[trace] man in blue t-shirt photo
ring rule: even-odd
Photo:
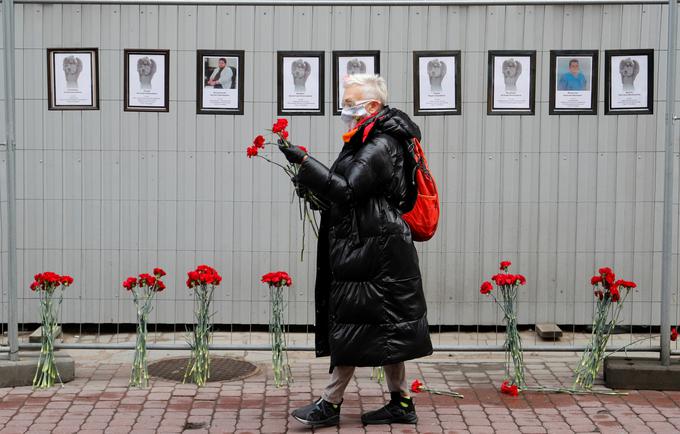
[[[569,62],[569,71],[561,75],[558,84],[558,90],[563,91],[581,91],[586,90],[587,80],[583,73],[580,70],[580,65],[578,59],[571,59]]]

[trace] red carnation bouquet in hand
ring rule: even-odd
[[[590,342],[583,353],[576,371],[576,376],[574,387],[580,387],[587,390],[591,390],[605,356],[606,347],[612,331],[616,326],[625,301],[631,290],[637,286],[634,282],[616,278],[615,274],[609,266],[598,269],[598,274],[592,277],[590,282],[593,287],[594,294],[596,301],[596,306]]]
[[[288,125],[288,121],[284,118],[279,118],[273,125],[271,129],[271,141],[269,141],[262,135],[256,136],[251,145],[246,149],[246,155],[250,158],[256,157],[264,160],[283,169],[295,185],[298,198],[298,202],[300,217],[303,222],[302,247],[301,258],[304,253],[305,227],[304,222],[306,219],[310,224],[315,234],[318,238],[318,224],[316,216],[313,211],[326,209],[327,205],[313,193],[307,189],[297,184],[296,177],[300,168],[299,164],[286,163],[284,166],[261,154],[263,153],[267,146],[276,146],[291,147],[296,146],[288,140],[290,134],[286,129]],[[298,146],[303,151],[307,154],[307,149],[302,146]]]
[[[186,284],[189,289],[193,289],[196,321],[189,343],[192,351],[191,359],[187,367],[184,378],[184,383],[189,377],[197,386],[202,386],[208,381],[210,374],[209,346],[211,338],[211,318],[210,307],[213,297],[215,287],[220,285],[222,278],[215,269],[206,265],[199,265],[196,269],[187,273],[188,277]]]
[[[499,267],[502,272],[491,277],[498,289],[500,301],[493,293],[493,285],[488,281],[483,282],[480,288],[480,293],[491,297],[500,308],[504,315],[506,326],[505,355],[506,353],[505,375],[510,381],[505,381],[501,387],[502,393],[507,393],[504,389],[517,391],[526,386],[525,382],[522,345],[517,328],[517,310],[519,286],[527,283],[524,276],[519,274],[515,275],[508,272],[511,262],[502,260]],[[514,389],[507,389],[507,387],[514,387]],[[512,374],[510,368],[512,364]]]
[[[146,273],[142,274],[137,277],[128,277],[121,285],[132,294],[137,313],[137,329],[135,351],[133,362],[132,371],[129,385],[135,387],[146,388],[149,384],[147,347],[148,321],[149,315],[152,309],[152,303],[155,295],[165,289],[165,285],[161,279],[167,273],[161,268],[154,268],[152,275]]]
[[[41,329],[41,348],[36,373],[33,380],[33,389],[46,389],[53,386],[57,378],[61,380],[57,368],[54,353],[54,338],[57,330],[59,309],[63,299],[63,290],[57,290],[61,287],[64,288],[69,286],[75,281],[71,276],[62,275],[50,271],[36,274],[30,288],[33,292],[38,292],[40,299]]]
[[[267,273],[263,275],[261,281],[269,286],[270,293],[271,311],[269,327],[270,341],[272,348],[272,364],[274,375],[274,379],[276,387],[290,384],[294,381],[288,360],[287,347],[284,318],[285,304],[285,297],[284,290],[292,285],[292,279],[287,272],[281,271]]]

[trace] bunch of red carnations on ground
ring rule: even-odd
[[[497,288],[498,298],[494,295],[493,286],[489,281],[483,282],[480,288],[480,292],[485,295],[490,296],[503,312],[506,325],[506,339],[504,344],[506,357],[505,368],[505,380],[501,387],[501,392],[516,395],[525,385],[523,355],[521,339],[517,329],[518,290],[520,285],[526,285],[526,278],[520,274],[511,274],[507,271],[511,265],[511,261],[502,261],[499,268],[502,272],[491,277]]]
[[[142,274],[137,277],[129,277],[121,284],[127,291],[131,292],[136,309],[137,317],[137,327],[135,351],[129,385],[133,387],[146,388],[149,384],[147,342],[149,315],[152,309],[152,303],[156,294],[162,291],[166,288],[161,278],[166,275],[165,271],[161,268],[154,268],[152,275],[146,273]]]
[[[616,326],[625,300],[632,289],[637,287],[634,282],[616,278],[615,274],[609,266],[598,269],[598,274],[590,278],[596,300],[596,308],[592,327],[591,340],[583,354],[577,367],[574,386],[587,390],[591,389],[604,360],[606,347],[612,331]]]
[[[257,157],[281,168],[295,184],[298,197],[298,202],[300,217],[303,223],[302,244],[302,249],[301,256],[304,256],[305,230],[305,220],[309,222],[316,236],[318,237],[318,224],[314,210],[320,210],[326,208],[326,204],[322,201],[312,192],[298,185],[296,181],[296,177],[299,171],[300,165],[288,163],[284,164],[279,164],[263,154],[267,146],[276,146],[291,147],[296,146],[288,140],[290,134],[286,129],[288,126],[288,121],[283,118],[279,118],[273,125],[271,129],[271,135],[268,134],[272,141],[267,141],[264,135],[257,135],[250,146],[246,148],[246,153],[249,158]],[[308,150],[303,146],[297,146],[307,154]]]
[[[212,326],[210,308],[213,298],[215,288],[220,285],[222,278],[215,269],[206,265],[199,265],[196,269],[187,273],[188,277],[186,284],[189,289],[193,289],[196,321],[189,342],[192,352],[190,360],[185,373],[184,380],[190,379],[199,386],[203,386],[208,380],[210,376],[210,365],[209,346],[211,339]]]
[[[294,382],[288,359],[284,314],[286,305],[285,300],[285,292],[292,284],[292,279],[288,273],[283,271],[269,272],[263,276],[261,281],[269,286],[271,310],[269,326],[270,341],[272,349],[272,366],[274,374],[274,381],[277,388]]]
[[[58,311],[63,299],[63,288],[68,287],[75,281],[71,276],[58,274],[48,271],[35,275],[30,287],[31,290],[38,293],[40,298],[41,332],[41,348],[36,373],[33,379],[33,389],[45,389],[53,386],[56,380],[60,377],[57,368],[54,353],[54,340],[58,325]]]

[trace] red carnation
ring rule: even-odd
[[[610,291],[610,295],[613,302],[618,302],[620,299],[620,293],[618,289],[618,286],[613,286],[608,290]]]
[[[490,293],[493,289],[493,287],[491,283],[487,281],[483,282],[483,283],[480,288],[480,292],[485,295]]]
[[[670,337],[671,341],[676,341],[678,337],[678,332],[676,328],[674,327],[672,327],[671,330],[671,335]]]
[[[132,290],[136,285],[137,287],[137,279],[134,277],[129,277],[123,282],[122,286],[128,290]]]
[[[603,291],[601,290],[596,290],[595,292],[594,290],[594,295],[597,297],[601,300],[603,299],[604,295]]]
[[[600,275],[604,275],[611,274],[612,272],[611,268],[607,267],[603,267],[598,270]]]
[[[287,131],[284,130],[279,133],[280,137],[281,137],[285,140],[287,140],[289,135],[288,131]]]
[[[31,283],[30,288],[32,291],[36,291],[39,287],[40,286],[38,282],[36,281],[35,281]]]
[[[298,148],[300,148],[303,152],[308,153],[308,151],[306,147],[302,146],[298,146]]]
[[[417,379],[415,379],[412,383],[411,387],[411,391],[414,393],[419,393],[424,390],[424,384]]]
[[[146,273],[139,275],[139,283],[140,287],[145,285],[151,287],[155,284],[156,280],[156,278]]]
[[[500,264],[500,270],[504,270],[507,271],[507,267],[508,269],[511,265],[511,262],[509,261],[502,261]]]
[[[288,121],[284,118],[279,118],[276,123],[272,126],[272,132],[275,133],[279,133],[282,131],[284,131],[288,124]]]
[[[74,281],[74,279],[70,276],[66,275],[62,275],[60,280],[61,284],[67,287],[71,285]]]
[[[258,155],[258,148],[255,147],[255,146],[251,146],[247,148],[247,154],[248,158],[251,158]]]
[[[515,397],[519,395],[519,391],[518,386],[514,384],[510,385],[509,381],[505,380],[502,384],[500,389],[502,393],[511,395],[511,396]]]
[[[265,139],[262,135],[257,135],[253,141],[253,144],[255,148],[264,148],[265,140]]]
[[[609,273],[604,276],[604,281],[609,285],[613,285],[615,282],[616,277],[614,273]]]
[[[593,276],[591,279],[591,285],[595,286],[596,285],[602,282],[602,277],[600,276]]]
[[[526,279],[523,275],[519,274],[515,276],[518,280],[520,285],[525,285],[526,283]]]
[[[161,268],[154,268],[153,273],[157,278],[158,278],[162,277],[166,275],[166,272]]]
[[[157,292],[159,292],[165,290],[166,288],[165,284],[161,280],[157,280],[156,283],[156,287],[155,287]]]

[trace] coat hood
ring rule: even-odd
[[[388,134],[396,138],[408,140],[414,137],[420,140],[421,138],[421,133],[419,128],[411,119],[407,114],[397,109],[385,106],[382,111],[378,114],[376,124],[374,127],[376,131]]]

